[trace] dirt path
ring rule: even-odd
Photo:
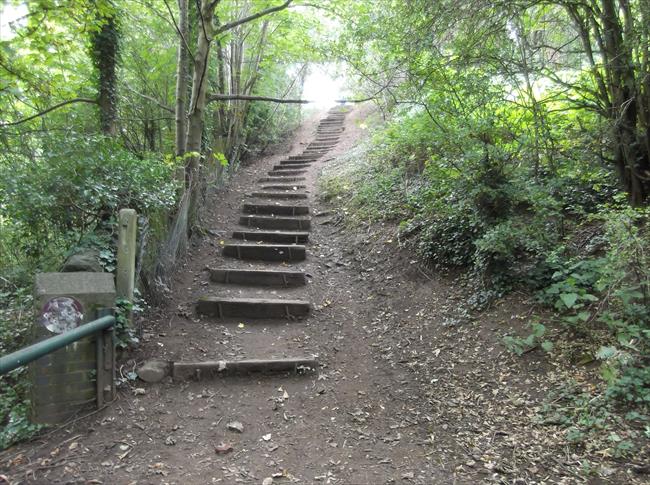
[[[502,331],[518,324],[529,311],[529,303],[515,296],[482,315],[480,323],[468,318],[459,307],[463,290],[456,280],[430,275],[396,247],[395,227],[377,226],[362,232],[343,228],[332,210],[315,196],[317,175],[328,159],[345,153],[364,136],[360,124],[368,112],[358,108],[346,116],[344,134],[334,149],[307,170],[305,184],[313,214],[307,261],[287,264],[285,269],[299,269],[308,273],[308,286],[296,289],[234,288],[210,283],[208,269],[231,263],[219,254],[241,214],[241,207],[256,184],[286,153],[266,158],[241,169],[227,189],[210,198],[205,222],[211,233],[194,246],[177,275],[166,307],[152,310],[145,324],[145,341],[137,357],[137,364],[151,357],[187,361],[318,356],[319,372],[300,375],[221,377],[208,380],[144,384],[140,382],[122,388],[119,399],[113,406],[33,442],[17,446],[0,455],[3,472],[15,483],[195,484],[274,483],[388,484],[393,483],[582,483],[579,458],[560,445],[553,429],[530,426],[531,413],[553,381],[555,370],[546,368],[532,352],[526,360],[513,360],[499,345]],[[230,297],[276,297],[305,299],[314,303],[311,317],[301,320],[218,319],[196,315],[194,308],[197,298],[220,291]],[[317,119],[311,119],[294,137],[288,154],[299,154],[313,138]],[[235,421],[243,424],[242,432],[228,430],[228,424]],[[622,477],[615,469],[603,483]],[[246,262],[237,267],[257,268],[260,264]],[[136,362],[129,362],[121,370],[129,373]],[[233,448],[229,453],[217,453],[216,448]]]

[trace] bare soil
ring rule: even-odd
[[[534,307],[526,295],[514,294],[473,317],[464,311],[466,290],[456,277],[429,273],[409,252],[398,247],[395,226],[377,225],[353,229],[340,224],[337,209],[320,201],[316,193],[318,173],[329,159],[345,153],[366,135],[361,125],[369,109],[356,108],[347,116],[343,138],[331,153],[309,169],[307,184],[314,222],[306,262],[289,266],[305,270],[310,276],[306,289],[275,290],[279,295],[309,299],[315,307],[312,316],[301,322],[219,320],[198,317],[192,309],[198,297],[205,294],[268,295],[270,290],[222,287],[209,283],[207,268],[222,264],[219,247],[236,225],[241,205],[257,179],[288,154],[298,154],[312,138],[319,115],[308,120],[288,143],[284,152],[253,162],[241,168],[226,188],[209,196],[204,213],[206,236],[196,240],[177,272],[165,306],[149,309],[144,320],[144,343],[120,369],[125,376],[148,357],[192,361],[317,355],[321,366],[317,374],[218,378],[196,382],[148,384],[131,381],[121,387],[118,400],[107,408],[0,454],[1,469],[11,483],[148,484],[266,483],[388,484],[477,483],[643,483],[643,476],[635,475],[628,465],[606,458],[590,478],[581,473],[581,454],[567,448],[558,428],[532,424],[533,412],[564,372],[547,363],[540,351],[515,359],[500,342],[504,331],[519,331]],[[227,428],[234,420],[244,425],[241,433]]]

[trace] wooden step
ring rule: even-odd
[[[267,204],[245,203],[242,209],[245,214],[272,215],[295,216],[307,215],[311,212],[309,206],[301,205],[283,205]]]
[[[277,171],[278,170],[284,171],[285,170],[291,170],[308,169],[311,165],[311,163],[300,163],[302,164],[284,165],[275,165],[273,166],[273,170]]]
[[[284,160],[280,161],[280,165],[299,165],[307,163],[313,162],[313,160],[305,160],[299,159],[301,160],[286,159],[288,160]]]
[[[228,361],[176,362],[172,362],[172,377],[174,381],[199,380],[212,378],[223,375],[273,374],[290,372],[300,374],[318,371],[318,361],[313,357],[304,357],[300,358],[264,359],[256,359],[233,361]]]
[[[293,320],[307,317],[311,311],[311,305],[308,301],[296,300],[266,299],[232,298],[224,298],[213,296],[204,296],[199,299],[196,306],[197,314],[221,318],[273,319],[282,319]]]
[[[259,244],[245,243],[239,244],[227,244],[223,246],[222,252],[224,256],[244,260],[271,261],[281,261],[285,262],[296,261],[302,261],[306,259],[306,247],[302,245]]]
[[[294,155],[288,157],[288,160],[294,160],[302,162],[302,163],[309,162],[317,161],[320,157],[318,157],[311,155]]]
[[[291,244],[304,244],[308,242],[309,238],[309,233],[305,232],[255,231],[235,231],[232,236],[233,238],[248,241],[258,241],[270,243]]]
[[[258,183],[262,183],[285,182],[297,182],[306,181],[306,177],[285,177],[280,179],[276,178],[264,177],[257,180]]]
[[[282,171],[271,171],[267,172],[268,175],[272,177],[292,177],[305,174],[308,171],[304,170],[284,170]]]
[[[290,191],[285,191],[283,192],[254,192],[250,194],[250,197],[256,198],[277,199],[308,199],[308,194],[302,192]]]
[[[284,185],[264,185],[259,188],[262,190],[289,190],[306,189],[306,185],[305,185],[304,185],[282,184]]]
[[[270,286],[291,287],[304,286],[306,283],[306,276],[304,272],[297,271],[275,270],[259,270],[229,269],[220,268],[216,269],[210,269],[210,280],[215,283],[245,285],[252,286]]]
[[[296,230],[307,230],[311,228],[311,218],[299,217],[291,218],[287,217],[265,216],[245,215],[240,217],[239,222],[241,225],[263,229]]]

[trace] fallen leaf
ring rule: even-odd
[[[232,421],[228,423],[227,424],[227,429],[231,431],[234,431],[239,433],[243,433],[244,427],[242,423],[238,421]]]
[[[223,443],[221,443],[215,447],[215,452],[218,454],[226,454],[233,451],[233,447],[231,444],[221,442]]]

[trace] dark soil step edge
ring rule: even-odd
[[[311,156],[292,156],[287,159],[282,161],[289,161],[299,165],[299,164],[312,163],[316,162],[322,157],[320,156],[321,155],[317,156],[309,155]]]
[[[287,184],[283,185],[265,185],[259,186],[260,190],[267,190],[271,191],[278,190],[290,190],[305,189],[308,187],[305,185],[300,185]]]
[[[300,163],[302,164],[284,165],[274,165],[273,168],[274,171],[278,171],[291,170],[308,169],[311,165],[311,163]]]
[[[225,257],[231,257],[242,260],[251,260],[275,262],[283,262],[304,261],[306,258],[306,247],[302,245],[276,245],[244,244],[227,244],[223,246],[222,253]]]
[[[309,233],[305,232],[281,232],[259,231],[234,231],[232,237],[236,239],[247,241],[258,241],[270,243],[291,244],[304,244],[308,242],[309,238]]]
[[[311,305],[308,301],[296,300],[264,299],[232,298],[223,298],[212,296],[204,296],[199,299],[196,306],[197,314],[220,318],[239,318],[262,319],[282,319],[293,320],[307,317],[311,311]]]
[[[297,271],[265,270],[222,269],[224,268],[219,268],[215,269],[210,269],[210,280],[215,283],[257,286],[297,287],[306,285],[306,273]]]
[[[286,166],[287,165],[299,165],[304,164],[310,162],[314,162],[318,160],[310,159],[305,159],[295,160],[291,159],[293,160],[282,160],[280,161],[280,165]]]
[[[277,199],[308,199],[308,194],[300,192],[287,191],[285,192],[254,192],[250,194],[250,197],[256,198]]]
[[[239,223],[247,227],[254,227],[264,229],[278,229],[301,230],[307,230],[311,228],[311,218],[296,218],[261,216],[248,215],[246,216],[240,216]]]
[[[260,215],[277,215],[294,216],[309,215],[311,207],[302,205],[287,205],[261,204],[247,203],[243,205],[242,209],[245,214]]]
[[[281,182],[295,182],[306,181],[306,177],[287,177],[279,179],[277,178],[264,177],[257,180],[258,183]]]
[[[267,172],[268,175],[274,177],[290,177],[304,174],[308,171],[304,170],[285,170],[283,171],[271,171]]]
[[[174,381],[180,381],[193,379],[198,380],[223,375],[271,374],[284,373],[290,372],[300,374],[317,371],[318,367],[318,363],[316,359],[312,357],[310,358],[257,359],[233,361],[176,362],[172,363],[172,377]]]

